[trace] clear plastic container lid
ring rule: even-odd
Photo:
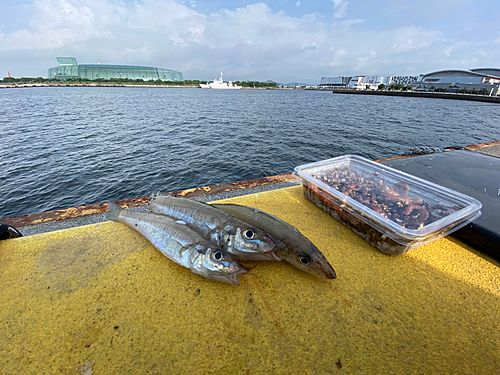
[[[347,155],[296,167],[294,175],[302,180],[305,185],[316,187],[331,197],[331,201],[345,208],[358,218],[399,243],[406,244],[417,242],[426,243],[450,233],[478,218],[481,214],[480,210],[482,206],[478,200],[461,193],[358,156]]]

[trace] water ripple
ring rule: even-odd
[[[159,88],[66,88],[30,88],[15,90],[0,90],[0,217],[19,215],[150,194],[154,188],[168,191],[291,172],[298,165],[350,153],[374,159],[401,155],[412,147],[422,145],[439,148],[500,140],[500,105],[433,99],[342,95],[316,91],[240,90],[236,92],[191,89]]]

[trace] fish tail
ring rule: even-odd
[[[109,220],[116,221],[118,221],[118,217],[123,210],[120,206],[115,203],[111,202],[109,202],[108,205],[108,212],[105,213],[105,217]]]

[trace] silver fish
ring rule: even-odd
[[[151,242],[153,246],[171,260],[189,269],[194,273],[206,278],[239,285],[239,277],[247,271],[235,258],[225,250],[212,244],[184,224],[162,215],[138,212],[128,212],[113,202],[109,202],[109,209],[106,215],[107,219],[124,223],[141,234]]]
[[[283,243],[286,247],[276,251],[277,255],[298,268],[304,271],[326,279],[335,279],[337,274],[324,256],[311,241],[301,234],[299,230],[286,222],[268,213],[252,207],[234,204],[213,204],[211,205],[246,222],[259,228],[265,228],[266,231]]]
[[[207,239],[223,247],[237,258],[241,260],[281,260],[275,253],[278,249],[283,248],[284,244],[275,239],[264,231],[240,220],[222,211],[207,204],[183,197],[175,196],[158,192],[154,192],[149,199],[148,206],[152,212],[165,215],[185,222]]]

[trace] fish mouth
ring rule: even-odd
[[[281,241],[269,235],[273,240],[276,244],[274,247],[274,251],[281,250],[286,248],[286,245]]]
[[[322,266],[317,270],[319,271],[315,272],[313,271],[312,273],[316,274],[316,275],[326,279],[336,279],[337,277],[335,270],[331,266],[328,262],[327,264],[320,265]]]
[[[237,271],[229,275],[228,276],[228,277],[232,283],[239,286],[240,284],[240,279],[242,275],[248,272],[248,270],[244,268],[242,269]]]
[[[325,260],[326,264],[323,264],[322,267],[324,272],[325,272],[327,280],[328,279],[336,279],[337,277],[335,270],[333,268],[328,261]]]
[[[327,271],[326,274],[326,278],[329,279],[336,279],[337,277],[336,273],[333,269],[332,267],[331,270]]]
[[[283,259],[278,253],[277,249],[276,251],[274,251],[270,252],[270,256],[271,255],[273,260],[280,261]]]

